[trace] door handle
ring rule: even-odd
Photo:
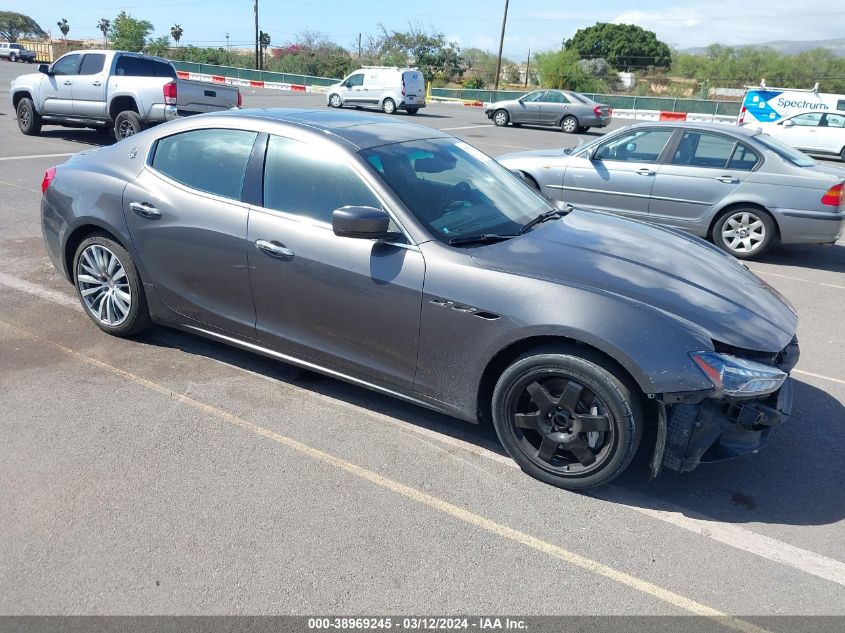
[[[650,169],[645,168],[641,168],[636,171],[637,175],[646,176],[654,176],[656,172]]]
[[[67,80],[62,83],[67,86],[73,85],[71,80]]]
[[[102,85],[101,80],[100,82],[99,80],[92,83],[93,86],[97,86],[98,87]]]
[[[255,242],[256,247],[264,253],[270,256],[281,259],[290,259],[294,257],[294,252],[279,242],[260,239]]]
[[[150,203],[135,201],[129,203],[130,209],[138,215],[148,219],[157,219],[161,217],[162,213],[152,205]]]
[[[732,176],[725,175],[725,176],[716,177],[715,179],[718,181],[728,184],[734,184],[740,181]]]

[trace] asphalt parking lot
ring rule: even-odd
[[[491,427],[470,425],[342,383],[175,331],[158,328],[131,341],[101,334],[81,311],[73,288],[53,269],[43,248],[39,218],[40,182],[45,169],[104,139],[93,131],[47,127],[37,139],[20,135],[9,100],[9,79],[30,68],[0,62],[0,509],[0,614],[332,614],[733,615],[753,621],[757,616],[845,614],[845,241],[829,247],[778,247],[750,267],[798,306],[802,356],[795,372],[795,414],[759,454],[681,475],[667,471],[650,483],[644,458],[615,483],[590,495],[560,491],[525,476],[505,457]],[[520,150],[574,145],[592,135],[569,136],[545,128],[495,128],[478,108],[433,104],[412,120],[456,135],[491,155]],[[323,107],[323,96],[247,90],[245,107]],[[765,620],[767,630],[789,630],[794,621]],[[746,625],[727,619],[728,630]]]

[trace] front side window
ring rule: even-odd
[[[365,206],[381,208],[382,204],[357,173],[342,159],[320,148],[301,142],[277,136],[270,136],[265,162],[264,181],[264,207],[331,224],[334,210],[344,206]]]
[[[384,181],[418,220],[437,240],[447,243],[452,239],[488,233],[513,235],[526,223],[541,213],[553,209],[548,201],[528,187],[500,164],[464,142],[454,139],[429,139],[390,144],[361,151],[361,155],[369,165]]]
[[[104,67],[105,55],[103,54],[85,54],[79,69],[79,75],[93,75],[101,73]]]
[[[359,86],[363,85],[364,75],[359,73],[360,74],[353,74],[346,80],[346,84],[351,87]]]
[[[160,139],[157,143],[151,165],[156,170],[178,182],[197,190],[217,195],[234,200],[240,200],[246,168],[257,133],[248,131],[221,129],[205,129],[180,133]]]
[[[52,74],[58,76],[73,75],[77,74],[77,72],[80,60],[80,55],[76,54],[68,55],[60,59],[53,65]]]
[[[807,113],[788,119],[796,126],[818,126],[822,117],[822,113]]]
[[[674,132],[674,129],[661,129],[659,130],[635,130],[620,136],[600,146],[594,156],[595,160],[655,163]]]
[[[530,103],[543,101],[545,97],[546,93],[545,91],[537,91],[539,92],[530,93],[520,100],[524,103]]]
[[[736,144],[735,140],[715,134],[688,131],[684,133],[671,161],[675,165],[684,165],[714,168],[724,168],[731,158]]]

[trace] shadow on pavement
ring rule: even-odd
[[[845,272],[845,244],[838,243],[830,246],[816,245],[779,245],[759,259],[759,263],[808,268],[836,272]]]
[[[41,131],[41,137],[66,140],[84,145],[93,146],[106,146],[114,144],[116,140],[112,134],[102,134],[93,129],[85,128],[48,128]]]
[[[640,451],[629,469],[609,487],[591,492],[590,496],[622,504],[660,509],[667,504],[680,507],[690,515],[732,523],[754,522],[795,525],[826,525],[842,520],[845,515],[845,461],[841,457],[845,441],[845,406],[823,390],[794,379],[794,408],[792,417],[773,433],[768,444],[757,455],[748,455],[733,461],[703,465],[691,473],[680,474],[664,469],[655,481],[649,482],[649,465],[655,434],[647,429]],[[162,327],[157,327],[137,339],[140,343],[174,348],[213,359],[292,385],[379,413],[412,425],[471,443],[501,455],[506,455],[491,425],[468,423],[306,370],[198,337]]]

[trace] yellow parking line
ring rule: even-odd
[[[644,593],[656,599],[690,613],[713,619],[728,628],[745,633],[770,633],[768,630],[621,571],[455,505],[445,500],[388,478],[336,456],[261,426],[211,405],[172,391],[166,387],[40,336],[25,328],[0,320],[0,324],[95,367],[104,370],[212,416],[337,468],[445,514],[493,534],[528,547],[560,560]]]

